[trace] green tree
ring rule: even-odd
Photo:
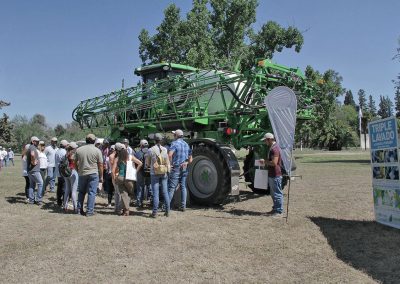
[[[15,148],[16,144],[16,142],[13,131],[13,125],[9,122],[9,118],[4,112],[2,118],[0,118],[0,145],[6,147],[11,147]],[[0,109],[3,109],[2,108],[10,105],[10,103],[0,100]]]
[[[361,108],[362,112],[365,112],[367,109],[367,101],[365,91],[362,89],[361,88],[358,92],[359,105]]]
[[[375,101],[373,99],[372,95],[369,95],[368,104],[368,110],[370,117],[370,119],[375,118],[377,114],[377,110]]]
[[[394,97],[395,105],[394,103],[395,110],[395,114],[397,118],[400,118],[400,87],[396,89],[395,94],[395,99]]]
[[[355,108],[356,108],[356,104],[354,100],[353,95],[351,90],[347,90],[345,94],[344,103],[344,105],[349,105],[354,107]]]
[[[259,31],[255,31],[252,27],[256,20],[256,9],[259,1],[253,0],[194,0],[192,8],[188,13],[185,20],[180,18],[180,9],[173,4],[169,5],[164,12],[164,19],[158,27],[156,34],[151,36],[147,30],[143,29],[139,36],[139,55],[144,65],[165,61],[181,63],[204,69],[214,63],[218,66],[232,70],[238,60],[242,60],[242,66],[246,69],[250,68],[257,58],[272,57],[275,52],[280,52],[285,48],[294,48],[299,53],[303,43],[303,37],[300,31],[294,27],[284,28],[274,22],[270,21],[262,25]]]
[[[380,98],[380,100],[378,114],[381,118],[386,118],[392,116],[393,114],[392,107],[393,109],[393,104],[389,97],[387,95],[386,97],[381,95]]]
[[[339,150],[343,147],[351,146],[353,143],[351,138],[353,134],[349,136],[348,133],[352,133],[352,129],[356,127],[343,120],[344,115],[340,116],[337,111],[342,107],[337,104],[337,98],[342,95],[345,91],[341,84],[342,82],[342,77],[335,70],[328,70],[322,74],[311,67],[307,66],[305,74],[308,81],[317,88],[315,99],[315,112],[317,119],[307,122],[301,124],[298,130],[299,137],[304,138],[300,135],[307,135],[305,140],[309,140],[311,147],[327,148],[330,150]],[[346,111],[353,106],[346,106]],[[353,114],[355,113],[355,109],[354,109]]]
[[[65,134],[66,131],[64,127],[60,124],[58,124],[54,129],[55,134],[58,138],[59,137]]]
[[[12,124],[14,125],[14,132],[16,140],[18,147],[22,148],[24,145],[29,143],[32,136],[36,136],[40,139],[48,143],[54,134],[54,130],[47,126],[45,116],[41,114],[35,114],[30,120],[25,116],[20,115],[16,115],[12,120]]]

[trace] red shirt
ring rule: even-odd
[[[278,162],[276,166],[268,166],[268,175],[269,177],[273,177],[282,176],[281,169],[281,150],[278,144],[276,143],[275,143],[271,146],[268,157],[268,161],[272,161],[274,157],[278,156]]]
[[[74,156],[74,152],[76,151],[69,151],[67,155],[67,156],[69,163],[69,168],[73,170],[73,169],[77,169],[76,168]]]

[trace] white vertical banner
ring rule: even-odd
[[[392,117],[371,122],[368,125],[371,155],[372,179],[373,194],[375,217],[376,221],[383,224],[400,229],[400,189],[399,170],[400,166],[399,159],[399,149],[397,125],[397,121],[395,117]]]
[[[272,126],[276,141],[281,149],[282,161],[288,175],[291,176],[291,155],[294,143],[294,139],[297,113],[297,99],[295,94],[292,89],[284,86],[280,86],[271,90],[265,98],[264,101],[267,109],[270,122]]]

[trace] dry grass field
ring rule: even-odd
[[[55,194],[47,193],[42,206],[26,205],[23,192],[24,180],[20,175],[20,162],[13,168],[3,168],[0,175],[0,282],[7,283],[133,283],[200,283],[400,283],[400,231],[374,223],[369,154],[364,152],[296,152],[298,173],[303,176],[292,183],[290,198],[290,213],[288,223],[283,218],[277,219],[264,215],[272,207],[270,196],[252,194],[242,183],[241,201],[214,208],[191,208],[184,212],[173,212],[169,218],[160,215],[157,219],[149,219],[150,210],[137,211],[132,209],[132,216],[122,217],[114,215],[112,209],[105,208],[106,200],[100,197],[96,201],[96,216],[89,218],[76,215],[61,213],[55,204]]]

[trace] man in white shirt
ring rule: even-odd
[[[10,147],[8,150],[8,158],[9,160],[12,164],[14,167],[14,153]]]
[[[134,155],[135,153],[135,152],[129,145],[129,141],[126,137],[124,140],[123,138],[122,144],[124,144],[126,148],[129,155]]]
[[[3,166],[5,156],[3,154],[3,150],[1,146],[0,147],[0,171]]]
[[[47,173],[47,177],[44,188],[45,189],[50,182],[50,192],[55,192],[55,179],[56,175],[55,160],[55,154],[58,149],[57,146],[57,139],[58,138],[54,137],[51,140],[51,145],[50,145],[46,147],[44,152],[47,157],[48,163]]]

